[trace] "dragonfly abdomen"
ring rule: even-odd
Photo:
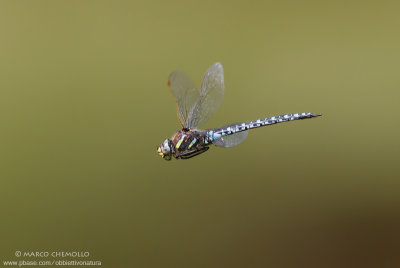
[[[246,131],[251,129],[269,125],[271,125],[283,122],[303,119],[307,119],[319,116],[321,116],[320,114],[306,113],[295,113],[291,114],[286,114],[278,116],[274,116],[262,119],[255,120],[253,121],[240,123],[236,124],[232,124],[221,128],[210,130],[208,131],[207,136],[209,142],[212,142],[222,137],[234,134],[239,132]]]

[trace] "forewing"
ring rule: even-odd
[[[199,92],[198,91],[191,80],[184,72],[178,70],[171,73],[168,80],[168,84],[175,99],[177,104],[177,109],[178,119],[182,127],[188,128],[188,115],[199,96]]]
[[[248,134],[248,129],[247,131],[239,132],[231,135],[225,136],[213,142],[214,145],[221,147],[233,147],[241,143],[247,138]]]
[[[215,63],[205,73],[202,81],[200,93],[199,97],[195,103],[193,107],[189,113],[188,120],[187,128],[194,128],[201,125],[207,121],[217,110],[221,104],[224,94],[224,72],[223,67],[221,63]]]

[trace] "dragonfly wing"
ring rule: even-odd
[[[168,80],[168,86],[169,86],[177,104],[177,109],[178,119],[182,127],[188,128],[188,115],[199,96],[199,92],[198,91],[191,80],[184,72],[178,70],[171,73]]]
[[[220,147],[224,147],[228,148],[229,147],[233,147],[241,143],[247,138],[248,134],[248,129],[247,131],[239,132],[231,135],[225,136],[221,138],[214,141],[213,144]]]
[[[189,113],[188,120],[188,128],[194,128],[203,124],[216,112],[220,105],[222,101],[224,94],[224,72],[223,67],[221,63],[215,63],[208,69],[204,75],[201,86],[200,94],[197,100]]]

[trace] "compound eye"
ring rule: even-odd
[[[168,139],[166,139],[163,143],[163,149],[169,152],[171,151],[170,147],[169,146]]]
[[[171,160],[171,156],[169,155],[165,155],[164,158],[165,160],[170,161]]]

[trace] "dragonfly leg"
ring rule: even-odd
[[[205,152],[210,148],[208,147],[204,147],[200,149],[190,150],[192,151],[187,151],[182,153],[178,156],[175,158],[184,159],[188,159],[198,155]]]

